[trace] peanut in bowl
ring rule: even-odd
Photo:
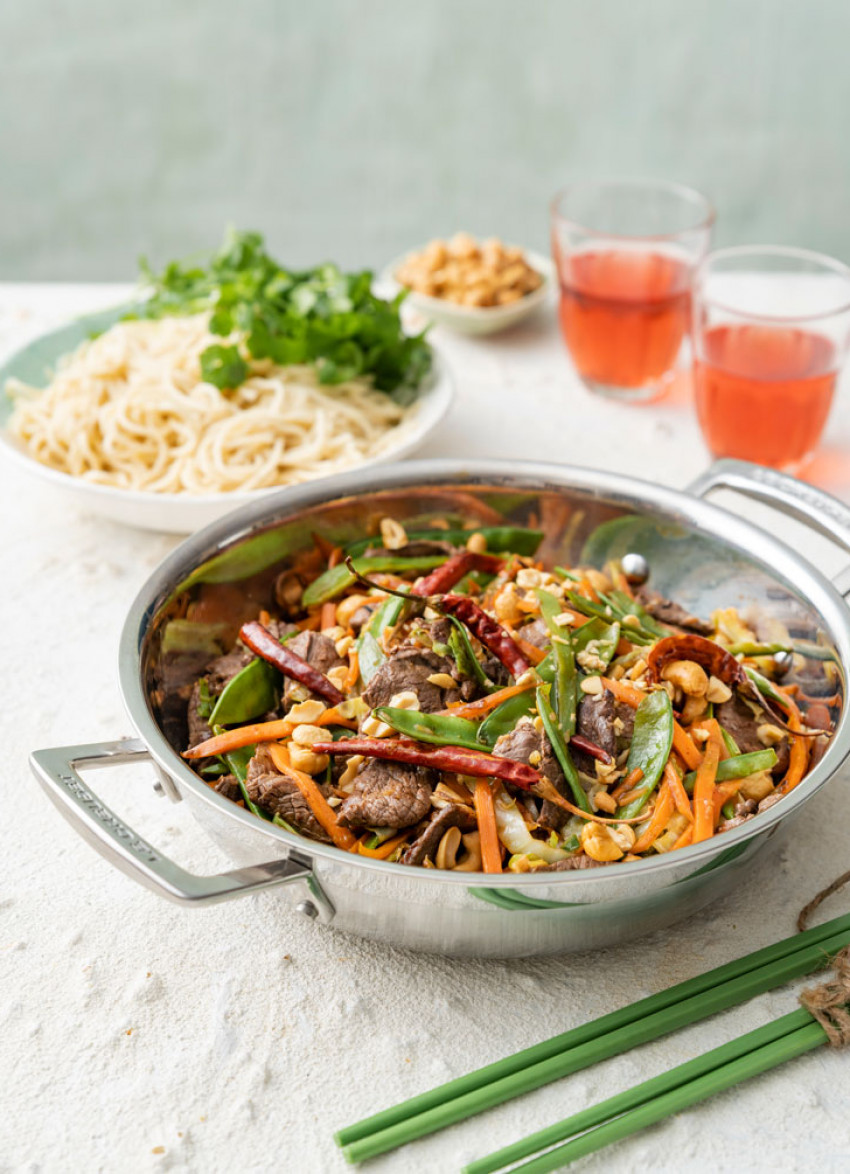
[[[531,314],[546,301],[551,285],[551,262],[541,255],[505,244],[494,238],[479,242],[469,234],[459,232],[450,241],[436,240],[391,262],[382,273],[382,283],[396,291],[408,289],[408,303],[433,322],[466,334],[489,334],[508,328]]]

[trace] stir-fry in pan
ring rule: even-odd
[[[698,843],[756,817],[796,787],[825,748],[841,697],[830,651],[768,617],[741,615],[731,606],[702,619],[645,587],[630,583],[619,564],[546,568],[535,558],[540,532],[502,527],[407,534],[400,522],[386,518],[378,536],[338,549],[317,535],[315,549],[278,577],[264,607],[259,600],[232,650],[199,667],[188,702],[188,747],[184,756],[212,788],[262,819],[345,851],[408,865],[489,873],[576,869],[637,860]]]

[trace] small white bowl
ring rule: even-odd
[[[9,357],[0,367],[0,458],[15,462],[20,472],[51,487],[81,509],[137,528],[186,534],[206,525],[241,505],[279,493],[284,486],[198,495],[131,490],[89,482],[36,462],[5,428],[13,406],[3,387],[10,376],[35,386],[43,386],[61,356],[73,350],[94,331],[105,330],[117,320],[123,309],[119,307],[81,318],[40,337]],[[452,374],[439,352],[432,346],[433,361],[431,370],[419,390],[415,406],[403,422],[387,434],[378,454],[356,465],[357,470],[399,460],[419,447],[441,422],[454,399],[455,385]]]
[[[410,290],[405,304],[414,308],[433,323],[444,326],[459,333],[471,335],[488,335],[507,329],[528,317],[548,301],[553,287],[554,265],[548,257],[529,250],[523,250],[524,259],[544,278],[539,288],[516,301],[503,306],[485,307],[468,307]],[[393,296],[405,287],[394,277],[398,270],[415,253],[422,252],[420,248],[395,259],[386,266],[379,278],[381,292],[386,296]]]

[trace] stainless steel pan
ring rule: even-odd
[[[635,551],[644,554],[651,566],[651,584],[701,615],[718,606],[755,604],[768,611],[794,607],[834,650],[842,680],[850,658],[850,616],[841,592],[850,592],[850,574],[833,582],[774,536],[701,499],[716,488],[734,488],[808,524],[850,552],[850,509],[819,491],[768,469],[721,460],[684,493],[604,472],[546,464],[436,461],[406,464],[297,487],[232,514],[182,543],[153,574],[129,611],[120,646],[120,683],[139,740],[37,750],[31,766],[50,797],[64,815],[101,854],[155,892],[186,905],[204,905],[274,887],[281,888],[281,907],[336,928],[406,947],[450,954],[508,957],[606,946],[666,926],[730,890],[773,836],[839,768],[850,751],[850,728],[844,708],[825,756],[800,786],[773,808],[742,826],[707,842],[651,860],[581,872],[499,877],[409,868],[357,857],[300,838],[254,817],[209,789],[178,756],[159,680],[171,650],[168,635],[186,597],[202,582],[234,583],[247,590],[309,542],[312,529],[349,539],[386,513],[404,520],[455,514],[477,522],[538,520],[547,532],[545,556],[566,561]],[[185,802],[238,867],[220,876],[194,876],[161,854],[107,808],[81,776],[81,771],[149,759],[169,797]]]

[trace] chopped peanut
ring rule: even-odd
[[[473,532],[467,540],[466,544],[466,550],[475,553],[486,553],[487,549],[487,541],[484,535],[479,532]]]
[[[380,529],[382,541],[385,547],[390,550],[395,550],[400,549],[408,544],[407,534],[403,526],[396,520],[389,517],[384,517],[380,523]]]
[[[287,715],[287,720],[296,725],[304,723],[314,723],[326,709],[325,703],[319,700],[307,700],[291,707]]]
[[[594,860],[602,862],[611,862],[621,859],[624,854],[624,848],[620,846],[610,826],[594,822],[587,822],[582,830],[580,838],[581,845],[587,856]]]
[[[542,275],[530,266],[519,249],[507,248],[498,240],[490,239],[480,244],[468,233],[458,233],[448,242],[437,240],[430,242],[421,252],[409,255],[394,274],[400,283],[417,292],[463,305],[487,308],[516,301],[540,287],[543,281]]]

